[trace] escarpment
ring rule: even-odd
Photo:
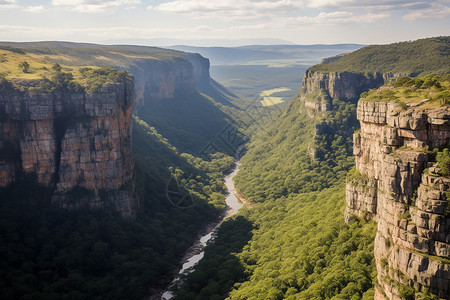
[[[111,209],[123,216],[129,217],[134,215],[136,206],[133,196],[133,171],[134,167],[131,144],[131,115],[134,96],[134,88],[132,80],[125,80],[114,83],[107,83],[98,91],[90,94],[83,92],[65,92],[57,93],[40,91],[28,92],[3,89],[0,93],[0,160],[0,187],[6,188],[12,184],[22,182],[27,178],[52,191],[51,200],[54,205],[69,209],[82,207]]]
[[[358,103],[357,116],[361,124],[361,131],[354,134],[354,152],[356,163],[356,170],[348,181],[346,188],[346,220],[349,221],[353,215],[366,218],[372,218],[378,222],[374,253],[378,274],[375,299],[419,299],[419,293],[431,293],[441,298],[447,298],[450,292],[450,216],[448,212],[450,187],[450,179],[442,176],[437,172],[436,165],[429,150],[438,147],[448,147],[450,142],[450,109],[449,105],[423,109],[420,103],[406,107],[393,102],[367,101],[362,100]]]
[[[193,73],[194,71],[192,64],[188,61],[180,58],[175,58],[176,62],[170,61],[148,60],[143,60],[130,66],[128,70],[134,75],[136,88],[136,108],[143,106],[149,101],[154,101],[174,98],[176,92],[191,92],[195,90],[196,86],[196,81]]]
[[[314,109],[316,111],[330,111],[333,106],[333,99],[346,100],[356,100],[361,93],[373,88],[377,88],[394,78],[400,76],[390,73],[380,73],[376,72],[372,73],[340,72],[326,72],[307,70],[303,79],[302,86],[302,90],[300,96],[306,107]]]
[[[135,77],[136,105],[136,109],[149,103],[147,102],[157,101],[165,99],[171,99],[175,97],[176,93],[186,94],[195,92],[199,88],[203,88],[210,85],[209,60],[197,54],[186,53],[184,57],[175,57],[171,60],[166,60],[144,59],[135,61],[126,69]]]

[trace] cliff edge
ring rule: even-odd
[[[415,79],[431,97],[413,99],[407,102],[386,100],[387,95],[393,98],[401,94],[416,92],[421,89],[410,85],[415,81],[411,78],[401,90],[387,86],[371,92],[358,102],[357,117],[361,125],[361,131],[354,134],[354,150],[356,169],[349,177],[346,187],[346,222],[351,221],[353,215],[376,220],[378,224],[374,252],[378,274],[375,299],[422,299],[418,295],[431,293],[441,298],[447,298],[450,293],[450,221],[449,206],[450,178],[441,175],[435,157],[438,148],[448,147],[450,143],[450,106],[448,100],[432,99],[437,95],[444,95],[446,86],[438,82],[435,87],[425,87],[424,80]],[[436,86],[441,86],[438,93]]]
[[[70,209],[85,207],[92,209],[107,208],[117,212],[124,217],[132,217],[135,213],[136,204],[133,198],[133,173],[134,165],[131,144],[131,116],[134,97],[134,84],[132,78],[126,75],[116,80],[97,83],[99,78],[95,77],[96,88],[88,92],[72,80],[52,86],[57,81],[43,80],[1,80],[0,95],[0,188],[8,188],[14,183],[32,182],[51,190],[51,202],[59,207]],[[70,73],[55,72],[55,78],[61,78]],[[112,69],[101,69],[96,73],[112,72]],[[27,185],[17,185],[25,189]],[[38,84],[40,88],[32,88]]]

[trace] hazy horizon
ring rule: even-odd
[[[450,34],[450,1],[440,0],[425,2],[417,0],[410,1],[402,0],[278,0],[266,1],[244,0],[225,0],[218,2],[202,0],[46,0],[37,2],[28,0],[0,0],[0,40],[16,42],[33,41],[47,41],[51,40],[108,44],[134,44],[160,46],[168,46],[180,44],[194,46],[221,46],[228,47],[259,44],[295,44],[300,45],[323,44],[384,44]]]

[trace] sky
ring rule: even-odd
[[[0,41],[40,41],[57,40],[114,44],[130,43],[152,45],[187,44],[201,46],[232,46],[248,44],[326,44],[343,43],[382,44],[450,34],[450,0],[255,0],[47,0],[39,1],[23,0],[0,0]]]

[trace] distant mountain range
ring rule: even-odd
[[[269,65],[272,63],[280,63],[292,65],[295,64],[308,65],[312,65],[320,61],[323,57],[333,56],[339,53],[352,52],[365,46],[358,44],[338,44],[332,45],[318,44],[316,45],[254,45],[234,47],[202,47],[181,45],[167,46],[166,48],[188,52],[198,53],[210,59],[212,65],[243,64],[260,64]]]
[[[161,38],[139,39],[133,38],[135,39],[111,39],[103,41],[103,43],[108,44],[120,44],[135,45],[156,46],[165,47],[173,45],[185,45],[205,47],[210,46],[234,47],[246,45],[279,45],[283,44],[294,45],[294,43],[283,39],[267,38],[241,39],[185,39],[165,38]]]

